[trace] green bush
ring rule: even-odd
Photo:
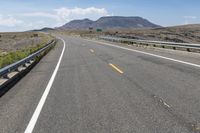
[[[14,51],[9,51],[11,52],[6,53],[6,55],[1,55],[0,53],[0,68],[4,67],[17,61],[19,61],[19,60],[24,58],[40,49],[46,45],[50,40],[54,39],[55,38],[51,36],[47,36],[42,34],[35,34],[32,36],[41,36],[42,39],[39,44],[35,44],[29,47],[24,48],[22,49],[18,49]],[[15,36],[12,37],[15,38],[16,38],[16,34]],[[1,34],[0,36],[1,38]]]
[[[39,45],[39,44],[34,47],[27,48],[15,51],[10,52],[7,54],[3,56],[0,56],[0,68],[5,67],[5,66],[13,63],[20,60],[21,59],[22,59],[35,52],[41,48],[43,47],[43,45]]]

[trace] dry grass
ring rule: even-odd
[[[33,46],[38,44],[42,42],[46,42],[48,40],[48,36],[45,34],[37,32],[22,32],[20,33],[0,33],[0,50],[3,51],[10,51],[17,50],[27,47]]]
[[[37,32],[25,32],[21,33],[0,33],[0,68],[10,64],[19,60],[33,53],[44,46],[45,45],[50,41],[54,38],[53,37],[46,34],[41,33]]]

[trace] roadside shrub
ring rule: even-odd
[[[40,49],[46,45],[49,41],[53,39],[53,37],[51,36],[42,36],[42,40],[40,40],[39,44],[35,44],[31,46],[21,49],[17,49],[14,51],[7,52],[6,55],[2,55],[2,57],[0,54],[0,68],[2,68],[6,66],[22,59],[26,57]],[[41,34],[33,34],[34,37],[37,37]],[[18,36],[15,35],[11,37],[15,38]],[[1,34],[0,36],[1,38]]]
[[[34,47],[27,48],[15,51],[9,52],[7,55],[0,57],[0,68],[5,67],[5,66],[13,63],[20,60],[21,59],[22,59],[35,52],[41,48],[43,47],[43,45],[39,45],[39,44]]]
[[[33,37],[38,37],[40,35],[36,34],[33,34]]]

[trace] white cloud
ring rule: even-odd
[[[185,19],[197,19],[197,16],[184,16]]]
[[[16,19],[11,16],[7,17],[2,17],[4,16],[0,15],[0,26],[14,27],[15,26],[23,23],[23,21],[21,20]]]
[[[52,19],[54,19],[60,23],[61,22],[67,22],[73,19],[77,19],[86,17],[91,18],[103,16],[107,16],[109,15],[106,9],[104,8],[98,8],[94,7],[82,8],[77,7],[73,8],[62,7],[62,8],[52,10],[51,12],[38,12],[26,13],[20,14],[20,16],[27,17],[44,17]]]
[[[47,23],[43,21],[34,21],[36,22],[32,22],[24,23],[23,27],[25,27],[31,29],[37,29],[41,28],[46,27]]]
[[[104,16],[102,15],[107,15],[108,13],[106,9],[104,8],[97,8],[93,7],[85,8],[80,8],[76,7],[71,9],[63,7],[64,8],[55,9],[55,12],[56,10],[58,16],[64,19],[65,19],[70,16],[75,15],[83,15],[81,16],[88,15],[92,15],[90,14],[96,15],[100,15]]]
[[[55,19],[58,19],[58,16],[54,14],[47,13],[43,12],[35,12],[31,13],[26,13],[20,14],[20,16],[29,17],[43,17]]]
[[[43,11],[33,12],[29,12],[9,15],[5,13],[3,17],[0,13],[0,31],[7,31],[9,28],[9,31],[21,31],[26,30],[37,29],[45,27],[58,27],[70,21],[75,19],[79,19],[88,18],[94,20],[100,18],[98,17],[107,16],[111,16],[105,8],[90,7],[86,8],[75,7],[73,8],[64,7],[60,7],[62,8],[54,9],[45,12]]]
[[[199,17],[195,16],[184,16],[183,18],[185,19],[184,24],[187,24],[185,25],[190,24],[195,22],[192,22],[198,18]]]
[[[93,7],[83,8],[77,8],[79,7],[71,8],[72,9],[64,7],[62,8],[57,9],[53,10],[57,13],[54,14],[60,19],[58,19],[59,23],[58,21],[59,25],[61,23],[63,24],[71,20],[76,19],[81,19],[85,18],[96,19],[99,17],[103,16],[107,16],[108,14],[107,10],[104,8],[97,8]]]

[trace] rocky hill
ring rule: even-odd
[[[154,24],[146,19],[139,17],[128,17],[114,16],[111,16],[107,17],[102,17],[95,21],[94,21],[87,19],[79,20],[75,20],[71,21],[60,27],[58,28],[61,29],[88,29],[90,27],[95,29],[99,28],[104,29],[138,29],[143,28],[141,29],[150,28],[157,28],[161,27],[161,26]]]

